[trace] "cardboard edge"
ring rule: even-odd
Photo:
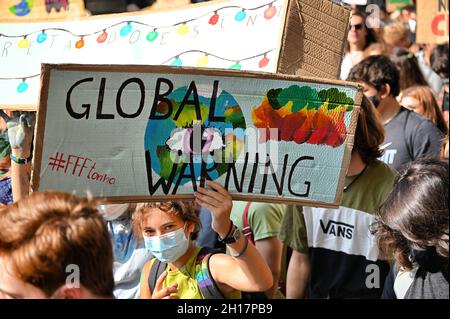
[[[148,196],[127,196],[107,197],[103,197],[99,196],[95,198],[111,203],[130,203],[151,202],[166,201],[170,200],[191,201],[195,200],[193,195],[184,195],[152,196]],[[328,208],[338,208],[339,205],[330,204],[321,202],[316,202],[297,200],[285,200],[281,198],[277,197],[268,197],[248,196],[236,194],[231,194],[233,200],[238,201],[255,201],[269,203],[278,203],[291,205],[295,205],[310,206]]]
[[[109,72],[125,72],[146,74],[151,73],[171,74],[192,75],[214,76],[229,77],[236,77],[254,79],[266,79],[292,81],[299,81],[308,83],[312,83],[330,85],[351,86],[357,88],[361,88],[361,85],[355,82],[332,79],[328,79],[288,74],[278,74],[265,72],[247,71],[243,72],[238,70],[221,69],[186,67],[179,67],[156,65],[103,65],[93,64],[89,65],[81,64],[41,64],[55,70],[87,72],[91,71],[108,73]]]
[[[346,148],[343,159],[341,167],[341,175],[340,175],[337,189],[336,193],[335,204],[340,205],[342,201],[345,184],[345,178],[347,174],[347,170],[343,169],[346,167],[348,168],[350,163],[352,153],[354,145],[354,140],[362,101],[363,97],[362,87],[360,87],[355,98],[354,108],[354,112],[352,113],[352,117],[350,121],[350,127],[355,127],[355,133],[351,136],[348,135],[345,142]]]
[[[288,14],[291,4],[292,0],[283,0],[283,11],[282,16],[280,19],[284,22],[280,26],[278,42],[278,48],[281,48],[278,52],[276,64],[276,69],[275,73],[284,73],[288,74],[281,69],[282,65],[281,61],[281,57],[284,51],[285,35],[287,31],[287,28],[289,24],[287,21]]]
[[[37,111],[36,120],[36,126],[34,134],[34,153],[32,167],[32,171],[30,189],[31,192],[39,190],[40,175],[42,160],[42,153],[44,142],[45,126],[45,122],[46,118],[48,97],[48,91],[50,79],[50,73],[53,68],[51,65],[43,64],[41,66],[41,78],[40,99],[39,106]]]
[[[0,109],[4,110],[15,111],[27,111],[31,112],[33,111],[37,111],[37,106],[35,105],[2,105],[1,107],[0,105]]]

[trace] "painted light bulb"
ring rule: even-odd
[[[199,67],[205,67],[207,66],[209,62],[209,58],[208,55],[206,55],[202,57],[197,61],[196,66]]]
[[[78,49],[80,49],[84,47],[84,40],[85,39],[81,38],[76,42],[75,47]]]
[[[247,14],[246,13],[243,9],[242,11],[240,11],[235,15],[235,19],[238,23],[239,22],[243,21],[246,17]]]
[[[212,18],[210,18],[208,23],[211,25],[216,25],[218,23],[219,19],[219,16],[216,11],[213,16],[210,17]]]
[[[126,36],[132,31],[132,27],[130,22],[128,22],[120,31],[120,35],[122,36]]]
[[[43,32],[41,33],[37,36],[37,43],[41,44],[41,43],[45,42],[47,38],[47,33],[46,35],[45,31],[41,31]]]
[[[264,57],[260,60],[259,64],[259,68],[263,68],[267,66],[270,61],[265,54]]]
[[[270,3],[268,8],[265,10],[264,15],[265,19],[269,20],[270,19],[271,19],[276,15],[277,11],[276,7],[271,3]]]
[[[156,30],[156,29],[148,33],[147,38],[146,36],[147,41],[152,42],[156,40],[159,35],[159,34]]]
[[[230,69],[235,70],[241,70],[242,68],[241,64],[238,62],[237,61],[235,65],[234,63],[231,67],[230,65]]]
[[[185,23],[184,23],[178,28],[177,33],[180,35],[184,35],[188,34],[190,30],[189,29],[188,25]]]
[[[171,62],[171,66],[176,66],[178,67],[183,65],[181,64],[183,64],[181,59],[180,57],[176,57],[172,63]]]
[[[30,44],[29,40],[25,37],[23,39],[19,41],[18,46],[19,48],[24,49],[28,48]]]
[[[105,29],[99,36],[98,35],[97,41],[99,44],[103,43],[107,40],[108,34]]]
[[[28,85],[25,81],[24,79],[23,82],[20,83],[17,88],[18,93],[25,93],[23,92],[27,91],[28,87]]]

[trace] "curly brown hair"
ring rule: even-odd
[[[438,255],[446,259],[448,266],[449,248],[449,221],[448,198],[448,188],[449,164],[436,158],[423,158],[412,163],[400,174],[396,178],[394,187],[387,199],[381,207],[375,223],[371,227],[371,231],[375,235],[381,255],[389,259],[393,258],[400,266],[406,269],[413,269],[413,261],[409,259],[411,250],[418,250],[422,251],[434,247]]]
[[[139,242],[142,240],[142,234],[143,230],[142,223],[146,215],[150,213],[152,209],[158,209],[168,214],[172,214],[179,217],[184,221],[195,225],[194,231],[191,234],[191,239],[196,240],[201,229],[201,224],[199,214],[199,209],[196,208],[193,202],[175,201],[169,202],[163,202],[141,203],[137,204],[136,208],[132,215],[132,224],[135,235]]]

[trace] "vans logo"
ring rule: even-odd
[[[340,237],[350,239],[352,239],[353,235],[354,226],[340,222],[329,220],[326,226],[324,224],[322,220],[320,220],[320,225],[322,229],[322,231],[326,234],[333,235],[336,237]]]

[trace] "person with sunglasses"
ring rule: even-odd
[[[364,50],[368,48],[372,44],[377,42],[375,34],[372,29],[368,28],[366,24],[366,15],[358,11],[353,11],[350,23],[350,29],[348,34],[347,41],[346,52],[343,59],[341,67],[341,73],[340,78],[345,81],[352,67],[361,61],[364,57]]]

